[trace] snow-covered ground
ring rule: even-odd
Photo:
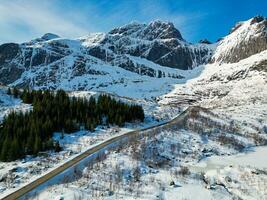
[[[221,184],[225,185],[228,191],[234,195],[239,197],[242,199],[267,199],[267,158],[266,160],[267,147],[265,146],[263,147],[259,147],[253,148],[248,150],[248,152],[232,156],[222,157],[216,156],[208,158],[200,162],[198,166],[194,166],[194,169],[200,170],[205,172],[205,179],[208,183],[210,187]]]
[[[54,139],[59,141],[61,146],[63,147],[63,151],[58,153],[50,152],[46,152],[42,153],[37,157],[26,157],[25,159],[6,163],[0,161],[0,192],[1,190],[0,198],[3,197],[9,193],[43,175],[67,161],[73,158],[86,150],[94,145],[103,141],[111,137],[122,134],[129,131],[134,130],[129,125],[129,128],[123,128],[113,127],[108,129],[107,127],[99,127],[93,132],[83,130],[70,134],[64,134],[63,138],[61,133],[54,133]]]
[[[198,76],[192,77],[184,82],[173,84],[169,87],[173,90],[166,95],[156,94],[155,98],[158,104],[153,108],[183,108],[189,105],[199,105],[206,108],[222,118],[213,120],[230,125],[235,124],[237,135],[231,133],[232,137],[249,147],[246,152],[239,154],[236,149],[223,145],[213,138],[201,135],[188,131],[180,131],[163,132],[156,136],[158,155],[167,162],[161,167],[156,167],[138,158],[136,147],[134,151],[129,147],[120,151],[110,153],[106,160],[92,166],[86,167],[79,177],[67,183],[62,183],[49,187],[36,196],[40,199],[47,199],[54,197],[69,199],[197,199],[231,199],[235,198],[248,199],[267,199],[266,191],[267,175],[265,159],[263,155],[267,153],[267,147],[250,147],[257,144],[259,138],[266,138],[267,110],[266,70],[267,50],[233,64],[222,64],[216,63],[198,67]],[[140,175],[140,181],[135,180],[136,173]],[[180,154],[173,151],[178,145]],[[125,92],[124,96],[132,97]],[[142,145],[140,141],[135,146]],[[142,94],[137,96],[145,98]],[[150,139],[145,139],[148,143]]]
[[[41,191],[36,191],[35,196],[29,199],[48,199],[52,198],[59,199],[176,199],[180,200],[189,199],[211,199],[209,200],[238,198],[245,199],[262,199],[266,198],[267,170],[265,161],[261,162],[256,160],[263,158],[267,151],[267,147],[258,147],[250,149],[245,153],[239,153],[235,150],[221,145],[207,137],[206,138],[194,132],[182,130],[164,130],[159,134],[152,137],[148,137],[133,143],[125,148],[119,148],[111,152],[106,152],[105,158],[97,163],[93,164],[89,162],[81,171],[77,171],[55,184]]]
[[[112,93],[114,97],[129,102],[138,103],[144,106],[146,117],[145,123],[133,126],[128,125],[122,129],[115,127],[106,128],[100,127],[93,133],[83,130],[60,139],[61,133],[55,133],[55,137],[64,146],[64,150],[58,154],[50,153],[48,157],[42,156],[9,163],[0,163],[0,182],[1,195],[18,187],[28,182],[81,152],[89,147],[114,135],[161,121],[169,120],[190,105],[197,105],[207,108],[221,118],[212,117],[213,120],[226,125],[235,125],[236,134],[230,133],[232,138],[242,142],[245,146],[250,148],[247,153],[238,154],[237,149],[222,144],[212,137],[186,130],[174,130],[164,131],[151,138],[146,138],[131,146],[112,152],[107,152],[107,159],[98,163],[86,167],[78,176],[70,174],[70,179],[66,182],[60,182],[40,192],[35,199],[43,199],[59,198],[70,199],[231,199],[235,198],[248,199],[267,199],[266,188],[267,177],[266,164],[263,156],[267,153],[266,147],[251,147],[251,146],[264,143],[263,138],[267,139],[267,109],[266,70],[267,50],[236,63],[230,64],[222,64],[216,63],[200,66],[192,70],[178,72],[186,78],[177,80],[168,78],[160,79],[146,77],[139,80],[128,72],[118,69],[118,76],[124,79],[124,83],[116,83],[88,92],[75,92],[70,94],[81,97],[88,97],[92,95],[98,95],[100,91]],[[12,109],[21,110],[30,109],[30,106],[23,104],[18,100],[8,96],[0,89],[0,117],[2,117]],[[146,148],[143,144],[151,143],[156,145],[156,157],[164,161],[160,167],[153,159],[149,164],[150,156],[145,160],[140,158],[140,152]],[[109,81],[104,75],[103,80],[97,79],[91,79],[97,83]],[[142,59],[132,58],[135,62],[142,63]],[[148,148],[148,155],[153,154],[153,148]],[[104,70],[111,72],[112,69],[107,66]],[[62,88],[69,86],[62,82]],[[157,64],[153,64],[152,68],[157,68]],[[93,84],[88,78],[88,85]],[[165,69],[170,71],[174,69]]]
[[[266,70],[267,50],[236,63],[230,64],[219,64],[217,63],[205,65],[202,71],[198,77],[190,80],[184,84],[177,84],[172,92],[162,97],[159,103],[166,104],[180,104],[181,101],[191,99],[194,104],[207,108],[220,115],[225,115],[229,118],[241,122],[245,128],[247,124],[252,128],[254,132],[260,133],[265,132],[267,121],[267,92],[266,88],[267,80],[267,75]],[[249,130],[243,132],[253,131],[250,128]]]
[[[13,111],[20,110],[18,111],[23,111],[23,112],[27,111],[31,109],[31,106],[26,104],[23,104],[21,100],[19,99],[17,99],[11,96],[6,94],[6,88],[0,86],[0,123],[7,114]]]
[[[176,108],[170,108],[165,106],[161,107],[158,106],[155,100],[134,99],[130,98],[120,97],[114,94],[113,97],[129,103],[136,103],[141,104],[144,108],[146,115],[144,123],[134,124],[126,124],[124,128],[99,126],[94,132],[83,130],[70,134],[54,133],[54,139],[59,141],[64,150],[59,153],[47,152],[42,153],[37,157],[26,157],[25,159],[6,163],[0,161],[0,198],[43,175],[53,169],[76,156],[82,152],[96,144],[101,142],[111,137],[122,134],[129,131],[146,127],[151,126],[170,119],[177,115],[182,109],[178,107]],[[0,96],[1,100],[0,109],[4,111],[1,116],[2,118],[7,114],[13,110],[16,111],[24,111],[31,109],[31,105],[23,104],[20,99],[14,99],[13,97],[6,94],[6,89],[0,89],[1,94]],[[88,98],[91,96],[98,96],[100,92],[94,92],[79,91],[75,92],[70,92],[69,96],[74,96],[82,98]]]

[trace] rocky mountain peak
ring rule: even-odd
[[[169,22],[165,22],[158,20],[157,20],[150,23],[149,24],[146,29],[146,31],[145,33],[149,35],[154,36],[154,39],[176,39],[183,40],[182,36],[178,29],[176,29],[173,23]]]
[[[217,47],[212,59],[213,62],[228,63],[232,63],[237,62],[250,56],[265,50],[267,49],[267,21],[265,17],[257,16],[246,21],[237,23],[231,30],[229,35],[223,38],[219,43],[218,47]]]
[[[40,38],[47,41],[53,39],[59,38],[61,37],[57,35],[52,33],[47,33],[45,34]]]
[[[157,20],[151,22],[148,24],[133,22],[123,26],[112,30],[107,34],[105,36],[101,42],[96,45],[91,45],[92,49],[88,50],[91,54],[103,60],[107,60],[106,51],[107,47],[109,50],[109,58],[111,59],[111,55],[115,56],[128,55],[144,58],[157,64],[173,68],[185,69],[185,70],[194,68],[198,65],[206,62],[209,60],[213,50],[209,45],[195,46],[187,42],[183,39],[181,34],[175,27],[173,23]]]
[[[33,45],[42,42],[40,43],[44,42],[54,39],[60,38],[61,37],[57,35],[52,33],[45,33],[43,36],[33,39],[27,42],[22,43],[22,45],[27,45],[25,46],[29,45]]]
[[[261,16],[256,16],[252,18],[247,21],[243,21],[236,23],[230,31],[230,34],[237,30],[241,27],[244,26],[244,31],[249,31],[250,28],[254,28],[256,27],[254,26],[259,26],[255,28],[262,28],[260,27],[265,26],[266,29],[266,27],[267,19],[265,17]]]
[[[176,39],[183,40],[181,33],[176,29],[173,23],[160,21],[161,20],[155,20],[157,21],[153,21],[148,24],[144,24],[136,22],[132,22],[128,24],[121,27],[116,28],[110,31],[109,34],[114,35],[128,36],[130,37],[142,39],[151,41],[157,39]]]
[[[147,25],[139,23],[135,21],[133,22],[132,22],[123,26],[112,29],[109,33],[109,34],[114,35],[118,34],[124,36],[130,36],[130,35],[139,31],[141,30],[139,29],[142,29]]]
[[[197,43],[206,44],[212,44],[212,42],[211,42],[207,39],[202,39]]]
[[[74,86],[68,86],[82,89],[96,87],[94,88],[104,87],[108,84],[103,85],[99,79],[103,80],[121,77],[117,73],[127,73],[134,77],[142,76],[158,78],[167,78],[178,79],[182,78],[173,68],[187,70],[208,62],[213,52],[213,48],[209,45],[194,45],[183,40],[182,36],[173,23],[156,20],[148,24],[135,22],[116,28],[107,33],[93,33],[83,37],[73,40],[59,37],[58,35],[51,33],[47,33],[41,37],[19,45],[10,44],[4,45],[0,45],[0,82],[7,85],[12,84],[21,87],[46,88],[57,88],[63,84],[70,85],[71,81]],[[123,83],[119,79],[114,82]],[[88,81],[92,82],[89,85]]]
[[[263,16],[256,16],[251,19],[251,24],[258,23],[259,23],[265,20],[266,22],[266,18]]]

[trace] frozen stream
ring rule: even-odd
[[[244,166],[242,167],[250,166],[256,168],[262,169],[266,168],[267,170],[267,146],[263,146],[259,147],[255,147],[248,150],[247,152],[234,155],[230,156],[212,156],[201,161],[197,164],[188,167],[193,171],[200,172],[206,172],[210,170],[216,170],[223,169],[224,167],[232,165],[233,166]]]

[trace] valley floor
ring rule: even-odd
[[[157,96],[159,90],[155,84],[155,96],[147,95],[135,87],[135,92],[141,92],[137,96],[142,98],[133,99],[130,93],[132,85],[116,92],[125,97],[113,96],[124,101],[135,102],[143,105],[146,115],[145,124],[129,125],[121,129],[114,127],[98,127],[97,131],[93,133],[83,130],[60,139],[61,133],[55,133],[55,137],[65,148],[60,154],[48,153],[48,157],[42,156],[9,163],[0,163],[0,196],[8,193],[68,159],[86,149],[92,145],[114,135],[167,120],[172,118],[189,106],[199,106],[207,108],[191,114],[187,120],[187,127],[162,130],[150,137],[145,137],[126,147],[116,149],[105,153],[104,159],[92,164],[88,162],[86,166],[60,181],[42,190],[33,191],[31,199],[172,199],[221,199],[267,199],[267,165],[265,156],[267,152],[267,121],[266,64],[267,50],[234,64],[210,64],[201,67],[198,77],[164,87],[165,91],[160,92],[161,96]],[[0,102],[2,111],[6,113],[10,108],[23,109],[32,109],[28,106],[22,104],[17,100],[12,98],[12,105]],[[72,94],[85,97],[99,93],[77,92]],[[115,85],[110,92],[115,92]]]
[[[114,98],[118,98],[123,101],[138,103],[143,104],[146,114],[146,118],[144,123],[139,124],[126,124],[124,128],[116,127],[98,126],[95,131],[91,132],[86,130],[81,130],[71,134],[54,133],[54,139],[58,141],[63,148],[64,149],[60,153],[48,152],[41,153],[39,157],[26,157],[25,159],[6,163],[0,161],[0,198],[5,196],[10,193],[43,175],[67,161],[73,158],[89,148],[111,137],[133,130],[148,127],[162,122],[172,118],[180,112],[181,108],[158,107],[154,100],[138,100],[114,96]],[[31,109],[31,106],[21,103],[21,100],[8,96],[3,88],[2,88],[0,98],[2,99],[0,108],[3,110],[3,116],[8,113],[14,110],[21,111],[26,111]],[[88,98],[92,95],[98,95],[101,93],[91,92],[73,92],[69,95],[84,98]]]

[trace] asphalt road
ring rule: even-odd
[[[174,124],[182,118],[183,116],[190,108],[188,108],[188,109],[175,118],[169,121],[156,125],[146,128],[128,132],[124,134],[117,136],[111,138],[87,150],[76,157],[68,161],[62,165],[48,173],[44,175],[30,183],[24,186],[12,193],[3,198],[3,200],[14,200],[24,196],[25,195],[31,191],[44,183],[48,181],[57,175],[74,166],[87,157],[95,153],[113,143],[123,141],[121,140],[126,139],[133,136],[140,135],[142,132],[154,129],[168,125]]]

